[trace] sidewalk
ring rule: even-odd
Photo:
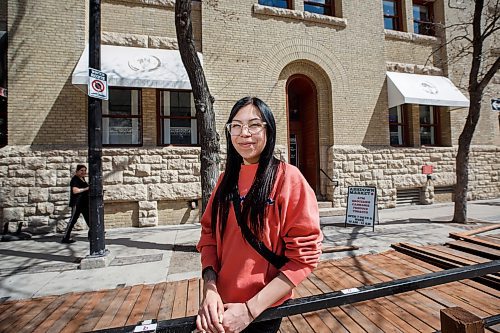
[[[38,236],[26,241],[0,242],[0,301],[8,299],[20,299],[51,295],[56,295],[77,291],[89,291],[113,288],[138,284],[148,284],[186,279],[200,276],[199,256],[194,247],[200,234],[200,226],[196,224],[141,229],[133,228],[111,229],[106,232],[106,246],[113,258],[109,266],[105,268],[82,270],[78,269],[78,262],[87,255],[89,250],[85,231],[76,234],[76,244],[59,244],[61,235],[53,234]],[[390,244],[398,242],[409,242],[417,244],[443,243],[448,240],[448,233],[472,229],[491,223],[500,223],[500,198],[496,199],[468,202],[468,216],[472,222],[464,225],[448,223],[453,214],[453,203],[437,204],[429,206],[409,206],[379,211],[380,224],[375,226],[375,231],[370,227],[344,226],[344,217],[340,216],[322,219],[322,229],[325,236],[324,246],[355,245],[359,250],[323,254],[322,259],[338,258],[385,251],[390,249]]]

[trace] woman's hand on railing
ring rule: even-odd
[[[221,298],[216,289],[215,285],[212,287],[206,287],[205,292],[205,296],[197,315],[196,322],[197,329],[202,332],[219,333],[225,332],[224,328],[222,324],[223,320],[224,306],[222,302]]]
[[[224,328],[226,333],[238,333],[244,330],[254,319],[251,314],[249,309],[245,303],[229,303],[224,305],[225,310],[222,324]]]

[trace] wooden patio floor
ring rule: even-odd
[[[8,301],[0,304],[0,332],[84,332],[101,329],[136,324],[142,320],[156,318],[160,320],[196,315],[200,298],[201,285],[198,278],[176,282],[162,283],[154,285],[139,285],[95,292],[75,293],[17,301]],[[327,309],[311,313],[284,318],[280,331],[284,332],[433,332],[440,329],[440,308],[459,306],[482,318],[500,314],[500,291],[471,280],[464,280],[438,286],[339,307]],[[297,297],[317,294],[429,273],[442,269],[402,253],[391,250],[380,254],[362,256],[322,262],[310,277],[295,290]],[[500,332],[500,325],[488,328],[487,332]],[[434,251],[440,247],[428,247]]]

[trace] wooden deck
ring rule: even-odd
[[[154,318],[160,320],[195,315],[200,301],[201,285],[198,279],[182,281],[152,285],[140,285],[96,292],[76,293],[18,301],[9,301],[0,304],[0,332],[82,332],[134,324],[142,320]],[[442,308],[459,306],[483,318],[500,314],[500,291],[471,280],[465,280],[438,286],[301,315],[284,318],[280,331],[285,332],[431,332],[440,329],[439,313]],[[299,297],[366,285],[438,271],[438,267],[402,253],[392,250],[381,254],[368,255],[322,262],[310,277],[296,289],[296,293]],[[491,259],[458,250],[447,245],[440,246],[417,247],[441,256],[460,258],[469,264]],[[500,245],[500,236],[467,236]],[[500,325],[488,328],[487,332],[500,332]],[[487,252],[487,256],[499,253],[494,251]]]

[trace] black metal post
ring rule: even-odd
[[[89,207],[90,229],[89,236],[91,256],[101,256],[106,254],[104,234],[104,219],[103,196],[102,173],[102,100],[91,97],[88,97],[88,145],[89,183],[90,187],[89,192]],[[89,67],[100,70],[101,65],[100,60],[101,29],[100,14],[101,0],[90,0],[89,21]]]

